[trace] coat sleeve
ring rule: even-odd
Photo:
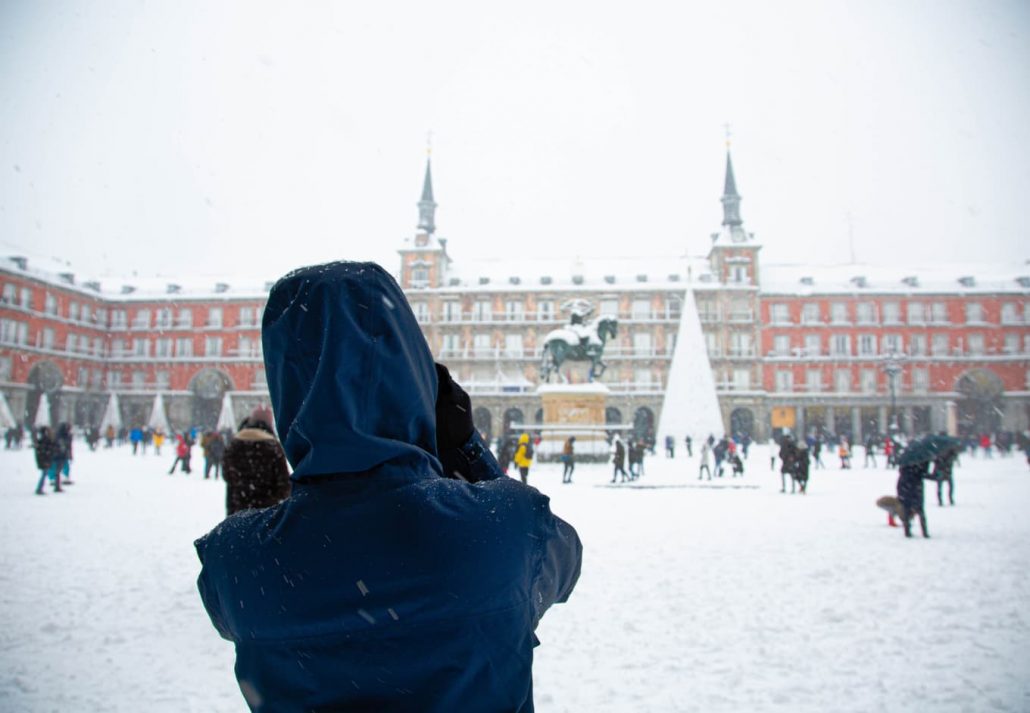
[[[492,480],[502,477],[506,477],[497,461],[476,430],[473,430],[472,436],[459,448],[450,450],[439,455],[444,472],[447,477],[452,477],[457,473],[461,478],[473,483]]]
[[[222,638],[233,641],[234,639],[224,619],[221,604],[214,587],[209,583],[204,565],[204,543],[203,538],[195,542],[195,546],[202,565],[202,569],[197,581],[198,588],[202,601],[212,623]]]
[[[534,627],[552,604],[566,602],[577,582],[581,572],[582,552],[582,544],[575,529],[569,524],[553,514],[550,510],[547,498],[544,498],[539,510],[538,541],[538,559],[536,575],[533,582],[532,603],[534,610]]]

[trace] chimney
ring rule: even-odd
[[[19,269],[23,271],[27,270],[28,260],[26,257],[20,256],[13,256],[9,258]]]

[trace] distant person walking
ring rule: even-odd
[[[528,478],[534,455],[533,443],[528,433],[522,433],[519,438],[517,448],[513,460],[519,471],[522,483],[526,485]]]
[[[40,471],[40,476],[35,493],[40,496],[45,494],[43,488],[50,471],[54,455],[55,443],[49,427],[44,426],[33,432],[33,444],[37,466]],[[62,492],[59,481],[54,481],[54,492]]]
[[[671,435],[667,435],[664,440],[665,446],[666,458],[675,458],[675,438]]]
[[[204,452],[205,464],[204,479],[208,479],[211,471],[214,470],[214,479],[218,479],[222,469],[223,458],[226,447],[225,442],[220,432],[213,431],[205,435]]]
[[[626,450],[622,440],[619,436],[615,436],[612,454],[613,472],[612,483],[616,483],[616,477],[621,475],[621,482],[625,482],[628,478],[625,468]]]
[[[868,468],[871,461],[873,469],[877,467],[875,455],[877,438],[871,434],[866,438],[864,446],[864,457],[863,468]]]
[[[700,453],[700,462],[698,480],[702,480],[702,474],[707,472],[707,479],[710,481],[712,477],[712,473],[710,465],[712,448],[706,440],[702,445]]]
[[[177,465],[180,465],[181,471],[187,474],[191,473],[190,463],[192,442],[187,433],[176,434],[176,458],[173,462],[172,466],[168,473],[169,475],[173,474]]]
[[[575,436],[570,436],[565,442],[562,453],[563,473],[563,484],[571,483],[573,471],[575,466],[574,453]]]
[[[692,438],[688,434],[685,438],[685,444],[688,457],[692,457]]]

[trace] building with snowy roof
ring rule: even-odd
[[[670,383],[714,383],[723,430],[763,439],[779,429],[847,434],[853,441],[891,426],[910,433],[944,429],[951,402],[963,430],[1026,430],[1030,408],[1030,265],[891,266],[762,264],[760,242],[745,229],[731,156],[727,153],[722,202],[723,220],[705,255],[608,258],[461,260],[451,256],[452,246],[437,233],[431,166],[426,164],[415,235],[401,244],[398,277],[432,350],[473,396],[476,423],[487,436],[496,437],[513,425],[541,422],[540,383],[543,338],[569,320],[562,306],[576,299],[619,321],[618,333],[605,349],[608,424],[631,425],[641,436],[654,436],[665,400],[701,399],[690,393],[666,393]],[[67,266],[24,257],[0,258],[0,388],[16,418],[33,420],[45,393],[53,419],[95,424],[116,392],[125,424],[146,423],[160,393],[173,426],[214,425],[229,393],[238,418],[267,397],[260,341],[260,317],[271,283],[267,279],[181,280],[126,279],[110,283],[79,279]],[[677,349],[703,350],[712,379],[669,377],[672,364],[705,364],[694,357],[674,359]],[[701,329],[683,343],[676,342],[689,288]],[[585,380],[583,370],[565,370],[569,381]]]

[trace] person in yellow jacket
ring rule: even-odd
[[[513,459],[515,464],[519,470],[521,478],[523,484],[527,484],[529,471],[534,454],[533,445],[532,441],[527,433],[522,433],[519,438],[518,445]]]
[[[153,435],[153,441],[155,449],[155,454],[160,456],[161,448],[165,440],[165,433],[163,428],[157,428]]]

